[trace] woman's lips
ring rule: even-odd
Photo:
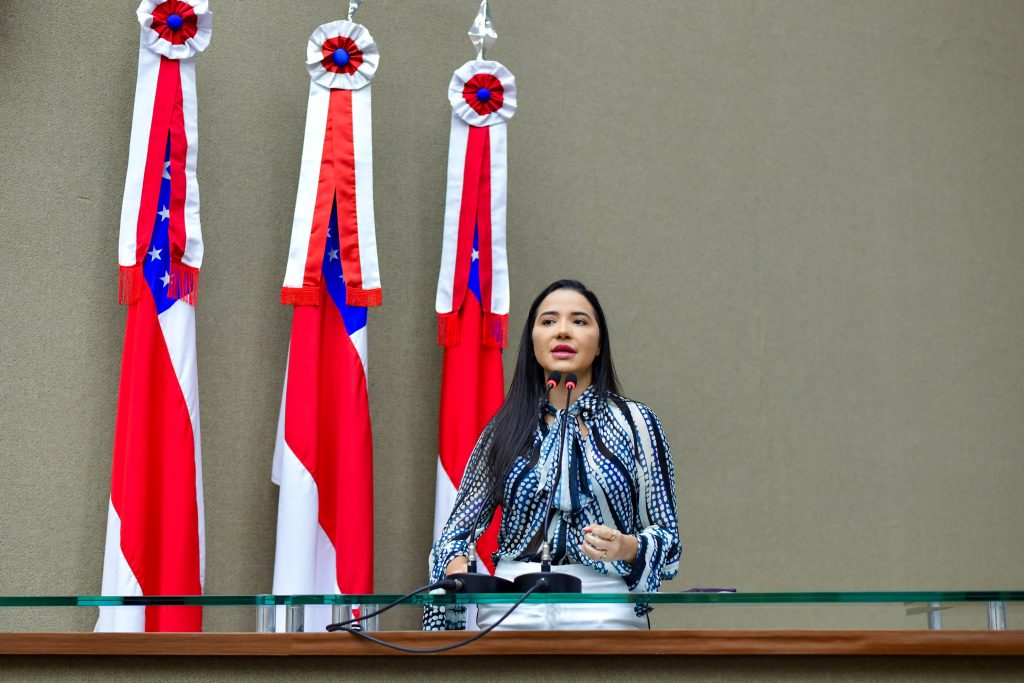
[[[565,345],[559,345],[552,350],[552,354],[555,358],[564,360],[572,358],[577,353],[572,347]]]

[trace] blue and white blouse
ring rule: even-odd
[[[661,582],[677,575],[681,549],[676,508],[674,469],[669,446],[656,414],[645,405],[609,393],[603,398],[591,387],[568,410],[565,454],[559,474],[558,451],[562,444],[562,412],[546,404],[539,414],[532,451],[517,457],[503,484],[503,496],[490,495],[495,485],[485,457],[493,434],[490,424],[484,429],[467,464],[451,515],[430,553],[431,582],[443,579],[446,565],[457,556],[468,554],[469,528],[479,516],[480,524],[474,536],[481,535],[502,497],[505,501],[494,560],[540,561],[541,526],[548,522],[544,535],[551,546],[552,564],[576,563],[590,566],[598,572],[622,576],[631,592],[656,592]],[[581,551],[585,526],[601,524],[638,537],[638,552],[633,561],[595,562]],[[445,606],[429,606],[424,609],[423,629],[465,628],[456,614],[445,618]],[[635,605],[638,616],[652,611],[648,604]],[[587,437],[582,437],[577,418],[586,426]],[[544,419],[548,413],[556,416],[550,427]],[[559,490],[549,495],[556,482]]]

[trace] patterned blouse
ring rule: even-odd
[[[532,452],[517,457],[503,484],[503,496],[490,495],[495,485],[485,457],[492,437],[491,424],[484,429],[469,460],[450,516],[430,555],[431,582],[442,579],[449,561],[468,552],[469,528],[478,517],[481,521],[475,537],[482,533],[497,506],[497,498],[505,499],[494,561],[505,559],[539,562],[542,536],[551,544],[552,564],[582,563],[602,573],[622,576],[631,592],[656,592],[661,582],[677,575],[681,548],[677,519],[673,461],[660,421],[649,407],[610,393],[602,400],[592,386],[569,408],[565,452],[559,471],[558,449],[562,446],[562,412],[546,404],[539,414]],[[598,562],[585,556],[580,548],[584,526],[602,524],[638,537],[638,552],[633,561]],[[464,629],[465,607],[447,606],[429,606],[424,609],[424,630]],[[649,604],[635,604],[638,617],[651,611]],[[584,439],[578,424],[577,415],[589,432]],[[556,416],[550,427],[544,419],[548,414]]]

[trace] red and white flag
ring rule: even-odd
[[[373,592],[373,473],[372,440],[367,387],[367,307],[382,304],[373,208],[370,87],[380,55],[366,27],[347,20],[318,26],[307,45],[307,67],[311,76],[305,135],[289,256],[281,301],[294,306],[291,339],[271,480],[280,486],[273,592],[277,594],[367,594]],[[305,631],[322,630],[330,621],[330,607],[306,607]]]
[[[102,588],[103,596],[201,595],[204,575],[204,529],[195,333],[195,307],[203,248],[200,227],[196,164],[198,144],[194,56],[209,44],[212,19],[207,2],[195,0],[146,0],[137,9],[141,30],[138,74],[119,242],[119,300],[128,306],[115,433]],[[200,631],[203,623],[200,607],[101,607],[96,631]]]
[[[504,391],[501,349],[507,346],[507,324],[509,305],[509,288],[505,235],[507,179],[507,122],[516,110],[514,76],[497,61],[472,60],[456,71],[448,90],[453,110],[448,161],[446,207],[441,265],[436,300],[439,344],[444,347],[441,393],[438,466],[436,484],[434,538],[438,537],[449,515],[467,462],[482,429],[502,404]],[[491,553],[495,550],[500,511],[477,544],[481,568],[493,573]]]

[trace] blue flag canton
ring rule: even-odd
[[[143,274],[154,300],[158,314],[170,308],[176,300],[167,296],[169,290],[171,262],[169,239],[169,213],[171,186],[170,179],[170,139],[167,143],[157,206],[158,210],[156,215],[147,253],[143,263]]]
[[[349,306],[346,302],[346,291],[341,259],[337,220],[337,208],[336,202],[332,209],[325,247],[322,270],[322,275],[332,301],[340,312],[347,332],[351,335],[367,326],[367,311],[366,307]]]
[[[482,304],[482,297],[480,279],[479,256],[479,230],[477,225],[474,229],[473,244],[468,282],[468,290],[475,295],[478,303]]]

